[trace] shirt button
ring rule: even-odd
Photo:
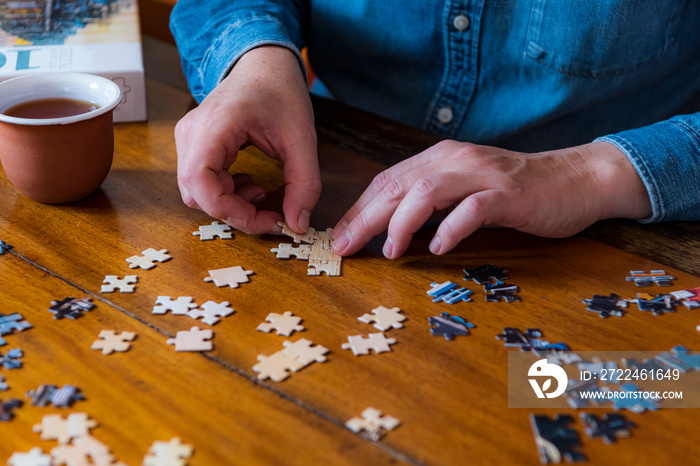
[[[462,14],[458,14],[453,20],[453,26],[460,32],[465,30],[469,28],[470,24],[469,18],[466,15]]]
[[[441,124],[446,124],[452,121],[453,117],[454,117],[453,112],[450,107],[443,107],[438,111],[437,116],[437,118]]]

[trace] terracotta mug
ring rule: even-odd
[[[0,161],[7,177],[18,191],[36,201],[47,203],[62,203],[81,199],[96,191],[108,175],[112,162],[114,149],[113,110],[120,103],[122,96],[119,86],[107,78],[81,73],[41,73],[17,77],[0,83]],[[57,116],[51,106],[59,107],[58,115],[70,113],[69,106],[83,105],[80,110],[72,109],[74,113],[83,112],[69,116]],[[33,109],[34,113],[29,116],[20,109]]]

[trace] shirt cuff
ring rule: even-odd
[[[672,220],[682,220],[695,221],[700,220],[700,189],[697,181],[700,177],[700,114],[678,116],[666,121],[645,127],[599,138],[595,141],[604,141],[615,145],[627,156],[641,178],[649,194],[653,210],[651,217],[637,220],[643,223],[649,223]]]

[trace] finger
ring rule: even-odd
[[[395,179],[386,185],[347,225],[340,235],[334,239],[333,248],[336,253],[342,255],[352,255],[363,247],[375,236],[386,230],[392,215],[411,187],[413,175]]]
[[[469,236],[482,226],[500,224],[509,208],[502,192],[494,190],[478,192],[465,198],[441,223],[429,247],[434,254],[439,255],[446,253],[458,245],[460,241]]]
[[[408,249],[414,233],[419,230],[422,226],[434,216],[435,212],[443,211],[448,207],[454,205],[468,194],[463,178],[452,173],[435,175],[421,178],[413,185],[406,196],[398,206],[389,223],[387,238],[383,250],[385,257],[392,259],[399,257]]]

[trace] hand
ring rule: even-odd
[[[266,189],[255,184],[250,176],[245,174],[230,175],[228,171],[235,161],[239,150],[247,144],[253,144],[268,156],[283,161],[286,186],[283,204],[284,217],[292,229],[301,233],[308,229],[311,212],[319,198],[321,190],[313,112],[308,91],[297,57],[285,47],[265,46],[251,50],[241,57],[230,73],[204,100],[199,106],[187,114],[176,126],[175,135],[178,157],[178,183],[183,200],[189,207],[198,208],[248,234],[258,234],[280,230],[275,223],[282,218],[278,212],[258,211],[253,204],[266,196]]]
[[[414,233],[437,212],[452,209],[441,223],[430,244],[430,250],[436,254],[445,254],[480,227],[494,225],[513,228],[540,236],[565,237],[579,232],[598,220],[615,217],[638,218],[651,215],[651,204],[644,185],[626,156],[613,144],[598,142],[563,150],[532,154],[518,153],[496,148],[452,141],[444,141],[394,166],[379,174],[334,229],[334,251],[342,255],[354,254],[381,232],[389,230],[382,252],[388,258],[397,258],[406,251]]]

